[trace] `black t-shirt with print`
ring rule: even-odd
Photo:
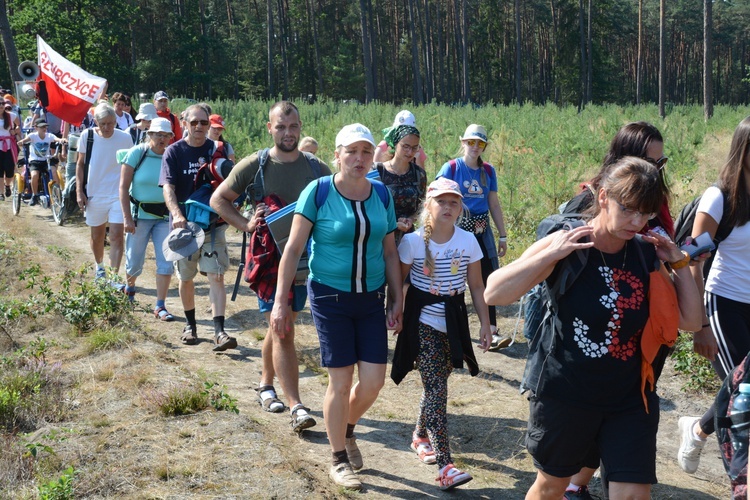
[[[603,254],[592,248],[588,253],[587,265],[567,292],[558,301],[563,337],[555,353],[548,359],[542,393],[574,402],[583,406],[606,410],[617,410],[643,404],[640,389],[640,340],[643,328],[648,318],[648,275],[655,260],[654,246],[632,239],[623,250],[614,254]],[[636,245],[640,245],[643,258],[639,254]]]

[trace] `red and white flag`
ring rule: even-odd
[[[41,37],[37,35],[38,53],[38,63],[41,73],[39,79],[45,82],[48,99],[47,110],[56,116],[74,125],[80,125],[91,106],[95,104],[106,87],[106,79],[92,75],[59,54],[46,44]]]

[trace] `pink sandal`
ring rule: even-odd
[[[414,433],[410,447],[418,456],[421,461],[426,464],[436,464],[436,459],[435,452],[430,443],[429,438],[425,437],[420,437],[415,434]]]

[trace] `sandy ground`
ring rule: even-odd
[[[211,353],[212,326],[208,305],[208,286],[204,277],[196,280],[200,344],[188,347],[179,342],[183,317],[174,279],[166,305],[179,320],[163,324],[144,312],[137,313],[135,338],[126,348],[88,355],[82,352],[77,338],[61,332],[50,357],[62,360],[73,378],[68,419],[38,431],[37,436],[51,429],[69,429],[69,438],[54,444],[60,465],[73,463],[79,471],[76,494],[86,498],[330,498],[355,495],[335,487],[328,478],[330,451],[323,423],[322,402],[328,378],[319,367],[317,338],[308,310],[301,312],[297,329],[301,395],[319,423],[299,437],[290,432],[288,413],[272,414],[262,411],[252,389],[258,381],[261,367],[260,346],[267,327],[257,308],[256,298],[243,282],[237,302],[227,302],[227,331],[238,337],[240,348],[221,354]],[[435,484],[436,467],[422,464],[408,447],[422,387],[415,371],[398,387],[388,378],[379,398],[355,430],[366,466],[358,473],[364,486],[361,494],[371,498],[455,497],[460,498],[523,498],[536,473],[523,443],[529,405],[518,389],[528,349],[519,332],[519,342],[499,353],[478,353],[481,373],[472,379],[466,371],[458,370],[450,378],[448,411],[452,450],[456,464],[473,474],[474,480],[451,494],[441,492]],[[679,441],[676,422],[681,415],[700,415],[710,402],[710,396],[684,394],[669,361],[660,382],[662,396],[657,465],[659,484],[653,487],[653,499],[691,499],[728,498],[729,490],[714,438],[710,440],[697,473],[689,476],[680,470],[675,459]],[[3,231],[37,247],[32,257],[70,267],[93,261],[88,246],[88,230],[79,218],[60,228],[53,223],[49,209],[23,206],[20,217],[13,217],[7,201],[0,204]],[[148,405],[148,391],[195,379],[200,373],[223,386],[226,393],[236,398],[240,413],[207,411],[185,417],[164,418]],[[153,262],[148,262],[144,275],[139,279],[137,299],[146,308],[154,308]],[[228,230],[232,267],[226,277],[228,295],[234,282],[242,236]],[[511,333],[515,327],[517,306],[501,309],[500,330]],[[24,343],[43,333],[31,324],[17,339]],[[56,257],[56,247],[68,249],[72,258]],[[598,481],[591,488],[597,494]]]

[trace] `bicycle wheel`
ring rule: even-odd
[[[53,183],[50,190],[51,202],[51,206],[53,217],[57,225],[63,225],[64,219],[64,211],[62,190],[59,184]]]
[[[23,183],[23,180],[20,175],[16,172],[12,186],[11,192],[12,202],[12,210],[13,214],[17,216],[20,212],[22,192],[24,190],[20,187]]]

